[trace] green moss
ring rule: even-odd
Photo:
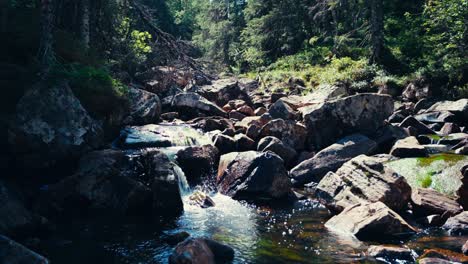
[[[421,187],[425,188],[429,188],[432,184],[432,177],[433,173],[429,173],[425,175],[420,179],[419,180]]]
[[[441,161],[442,161],[449,164],[447,165],[452,165],[466,158],[465,156],[453,154],[440,154],[432,156],[431,157],[417,158],[418,164],[418,166],[424,167],[428,167],[432,165],[434,162]]]

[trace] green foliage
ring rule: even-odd
[[[128,94],[128,87],[124,85],[119,81],[111,77],[108,71],[101,68],[98,68],[76,64],[72,64],[59,67],[58,66],[53,70],[49,79],[50,82],[56,82],[62,80],[68,81],[73,91],[87,110],[98,117],[106,119],[113,114],[113,112],[126,106],[126,98]]]

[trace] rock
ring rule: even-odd
[[[226,118],[220,117],[205,117],[203,118],[197,118],[193,120],[190,121],[193,127],[200,129],[205,132],[213,131],[218,130],[222,131],[226,129],[233,129],[234,131],[234,125],[232,121]]]
[[[272,120],[271,116],[267,113],[261,116],[248,117],[244,118],[241,122],[237,122],[235,126],[241,128],[241,127],[246,128],[247,128],[252,125],[256,125],[260,127],[262,127]]]
[[[271,105],[268,111],[272,117],[272,118],[277,119],[282,119],[286,120],[290,119],[293,120],[296,118],[296,114],[292,108],[290,106],[280,99]]]
[[[181,150],[177,152],[176,160],[178,164],[184,172],[191,172],[186,174],[187,180],[192,183],[197,182],[202,177],[208,175],[212,172],[217,168],[220,155],[218,150],[215,146],[211,145],[205,145],[203,146],[198,146],[188,147]]]
[[[359,94],[340,99],[300,108],[307,129],[309,145],[310,149],[321,149],[332,144],[337,140],[347,135],[355,133],[361,133],[365,135],[372,135],[376,130],[384,125],[384,120],[388,118],[393,112],[393,101],[391,97],[386,95],[370,94]]]
[[[400,123],[409,115],[405,112],[407,111],[399,110],[397,111],[396,111],[389,117],[387,121],[390,123]]]
[[[389,153],[395,142],[401,139],[407,138],[409,136],[403,128],[389,124],[383,127],[377,131],[373,138],[377,144],[377,148],[375,152],[378,153]]]
[[[214,144],[218,150],[219,150],[220,154],[224,154],[236,151],[237,147],[237,143],[235,139],[229,136],[223,135],[224,134],[219,134],[217,135],[216,135],[214,140]]]
[[[0,263],[11,264],[47,264],[50,262],[46,258],[34,252],[20,244],[15,242],[7,237],[0,235]]]
[[[468,98],[464,98],[466,99],[461,99],[457,101],[445,101],[439,102],[431,106],[426,112],[448,111],[456,115],[459,120],[464,120],[468,119]]]
[[[415,233],[416,229],[410,225],[400,216],[381,202],[358,204],[348,207],[339,214],[333,217],[324,224],[329,229],[342,233],[353,235],[360,240],[365,241],[384,241],[391,238],[400,238]]]
[[[425,189],[417,188],[412,191],[411,199],[413,208],[413,211],[416,215],[427,216],[435,214],[444,215],[444,217],[449,217],[457,214],[462,211],[461,206],[457,202],[438,192],[434,190],[430,189]]]
[[[423,146],[428,154],[430,155],[434,154],[445,153],[450,152],[451,148],[450,146],[439,144],[426,144],[428,145],[423,145]]]
[[[175,119],[179,118],[179,116],[178,112],[166,112],[168,113],[164,113],[160,115],[161,119],[162,119],[166,121],[173,121]]]
[[[189,204],[193,206],[197,206],[205,209],[210,207],[214,207],[215,206],[215,202],[207,195],[204,192],[197,190],[196,191],[192,193],[189,197]]]
[[[421,111],[429,108],[434,104],[437,102],[431,99],[429,99],[425,98],[420,100],[415,104],[414,109],[414,113],[417,113]]]
[[[468,211],[465,211],[455,216],[449,218],[443,226],[444,229],[448,231],[450,235],[464,235],[468,234]]]
[[[420,258],[422,259],[426,259],[430,258],[435,259],[442,260],[441,262],[430,262],[433,263],[446,263],[448,262],[444,262],[444,260],[449,262],[447,263],[468,263],[468,257],[460,253],[449,250],[438,248],[434,248],[436,249],[425,249],[423,253]]]
[[[461,172],[462,177],[461,178],[462,183],[461,185],[457,191],[457,195],[458,197],[457,202],[461,204],[461,205],[466,211],[468,208],[468,165],[466,165],[462,167]]]
[[[256,144],[254,140],[243,134],[238,134],[234,136],[234,139],[236,143],[236,149],[241,152],[244,151],[254,150]]]
[[[273,104],[277,102],[278,100],[287,96],[285,93],[276,91],[274,92],[272,92],[270,98],[270,103]]]
[[[254,199],[258,200],[263,198],[267,199],[276,198],[284,198],[290,191],[290,181],[282,159],[277,155],[272,152],[261,152],[250,151],[246,152],[237,152],[231,153],[221,156],[221,158],[218,170],[217,181],[218,190],[222,193],[237,199]]]
[[[268,110],[264,107],[260,107],[256,109],[255,110],[254,114],[257,116],[260,116],[268,112]]]
[[[302,125],[293,121],[286,121],[282,119],[276,119],[269,122],[263,126],[260,134],[262,138],[263,137],[271,136],[276,137],[282,141],[286,145],[295,149],[296,150],[300,150],[304,149],[307,136],[307,132],[306,128]]]
[[[254,111],[250,106],[244,105],[242,106],[238,108],[237,107],[237,111],[247,116],[253,116],[255,115]]]
[[[195,93],[181,93],[174,96],[172,103],[172,107],[178,110],[180,117],[186,117],[185,119],[193,117],[197,117],[201,115],[210,116],[219,116],[224,117],[228,115],[223,109],[212,103],[203,97]]]
[[[409,261],[414,262],[415,260],[415,253],[411,250],[407,248],[400,247],[394,246],[370,246],[367,251],[368,255],[371,257],[376,258],[383,259],[388,262],[391,263],[398,261]]]
[[[174,251],[169,258],[169,264],[184,264],[188,263],[195,264],[207,264],[230,263],[234,258],[234,250],[230,247],[207,238],[190,238],[178,244]]]
[[[440,133],[441,134],[446,136],[447,135],[455,133],[460,133],[461,131],[460,127],[456,124],[452,123],[445,123],[443,127],[441,128]]]
[[[128,116],[124,119],[123,124],[128,125],[141,125],[145,124],[154,123],[159,120],[162,104],[157,95],[140,89],[131,87],[128,92],[129,112]]]
[[[243,100],[248,102],[250,99],[246,92],[239,86],[238,80],[234,79],[220,79],[212,82],[212,84],[200,87],[199,93],[210,101],[214,102],[218,105],[222,106],[232,100],[239,99]]]
[[[103,135],[103,131],[100,123],[92,119],[80,102],[74,95],[68,85],[63,84],[50,87],[40,86],[34,87],[25,94],[18,103],[14,120],[10,127],[9,136],[9,142],[18,158],[27,168],[43,168],[52,166],[63,160],[72,159],[95,148],[99,147],[102,143]]]
[[[282,141],[275,137],[266,137],[260,140],[259,144],[258,142],[257,150],[263,152],[271,151],[281,157],[287,166],[288,166],[293,163],[295,156],[296,158],[297,153],[294,149],[290,147],[285,145]]]
[[[190,234],[187,232],[184,231],[173,234],[171,234],[167,235],[163,238],[166,243],[172,246],[174,246],[190,237]]]
[[[437,112],[422,113],[414,116],[415,119],[423,123],[432,124],[437,124],[449,122],[453,122],[456,120],[455,115],[450,112],[446,111],[439,111]]]
[[[134,149],[156,147],[185,146],[196,145],[204,145],[212,143],[211,139],[206,135],[197,130],[186,125],[169,125],[165,124],[157,125],[149,124],[151,125],[139,126],[135,126],[127,127],[121,131],[119,138],[116,142],[117,146],[123,149]]]
[[[402,93],[402,98],[405,100],[412,101],[416,101],[424,99],[430,96],[431,94],[429,86],[417,81],[416,83],[414,82],[410,83],[404,90]]]
[[[444,259],[438,258],[422,258],[418,260],[418,264],[455,264],[452,262]]]
[[[261,127],[255,124],[253,124],[249,126],[246,131],[246,135],[250,138],[254,140],[257,140],[260,135],[261,131]]]
[[[430,215],[422,218],[418,220],[421,224],[429,226],[436,226],[438,227],[443,225],[446,219],[443,219],[441,215],[437,214],[433,214],[435,215]]]
[[[393,147],[390,152],[390,155],[401,158],[418,157],[427,157],[428,153],[424,146],[421,146],[418,141],[415,137],[406,137],[408,138],[398,140]]]
[[[414,118],[415,117],[409,116],[402,122],[401,122],[399,126],[405,128],[412,127],[417,135],[423,135],[427,134],[431,135],[436,134],[435,132],[430,129],[425,125]]]
[[[60,214],[69,210],[77,210],[83,213],[83,209],[97,211],[102,213],[109,212],[120,214],[138,214],[177,215],[181,213],[183,209],[182,201],[180,196],[178,179],[172,165],[167,156],[156,151],[143,151],[139,153],[134,153],[131,157],[127,157],[122,151],[114,150],[104,150],[92,152],[86,155],[80,160],[79,168],[75,174],[62,180],[58,183],[49,187],[47,198],[43,202],[47,204],[44,208],[52,209],[52,213]]]
[[[462,252],[464,255],[468,255],[468,239],[463,246],[462,248]]]
[[[318,182],[330,171],[334,172],[346,162],[359,155],[364,154],[369,154],[376,149],[377,145],[376,142],[363,135],[356,134],[344,138],[319,152],[312,158],[302,162],[291,170],[290,176],[293,180],[294,185],[299,186],[311,182]]]
[[[238,121],[242,120],[247,116],[237,111],[233,110],[234,111],[229,112],[229,118],[234,120],[238,120]]]
[[[11,235],[24,234],[28,234],[34,231],[37,231],[41,224],[41,218],[37,216],[27,209],[21,196],[19,191],[6,182],[0,179],[0,234]]]
[[[411,196],[411,188],[406,181],[404,177],[400,176],[387,166],[385,162],[389,160],[389,156],[380,156],[370,157],[361,155],[345,163],[336,173],[330,172],[320,181],[316,191],[317,196],[331,209],[338,212],[349,206],[364,202],[375,202],[380,201],[394,210],[399,211],[404,209],[407,205]]]

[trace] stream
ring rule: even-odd
[[[188,186],[184,173],[177,165],[175,171],[179,179],[181,192],[184,203],[184,213],[174,221],[147,219],[115,219],[109,222],[109,217],[100,219],[92,218],[73,219],[58,226],[56,236],[47,241],[41,251],[46,253],[52,263],[89,264],[114,263],[118,264],[129,263],[147,264],[166,263],[174,247],[166,243],[165,237],[185,231],[193,237],[206,236],[235,248],[235,263],[378,263],[364,254],[371,243],[364,243],[354,238],[331,232],[325,228],[324,224],[331,216],[328,210],[312,197],[289,204],[278,204],[274,206],[259,206],[236,200],[216,192],[208,183],[198,186]],[[408,241],[392,241],[393,243],[409,247],[419,256],[426,249],[438,248],[459,251],[460,246],[467,240],[468,236],[451,237],[439,229],[427,229],[414,236]],[[216,206],[205,209],[189,204],[189,195],[195,190],[202,190],[212,198]],[[166,153],[172,160],[177,148],[165,148]],[[179,142],[194,142],[196,141],[183,139]],[[177,134],[181,136],[179,127]]]

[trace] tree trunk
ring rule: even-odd
[[[384,21],[383,4],[383,0],[369,0],[370,2],[371,20],[370,18],[371,35],[372,47],[370,61],[373,64],[382,62],[382,55],[384,47]]]
[[[90,48],[90,4],[89,0],[83,0],[82,3],[82,12],[81,35],[84,46],[87,50]]]
[[[47,75],[51,65],[54,60],[53,41],[53,22],[54,18],[53,5],[53,0],[41,0],[41,36],[39,50],[38,55],[38,59],[41,67],[41,71],[43,75]]]

